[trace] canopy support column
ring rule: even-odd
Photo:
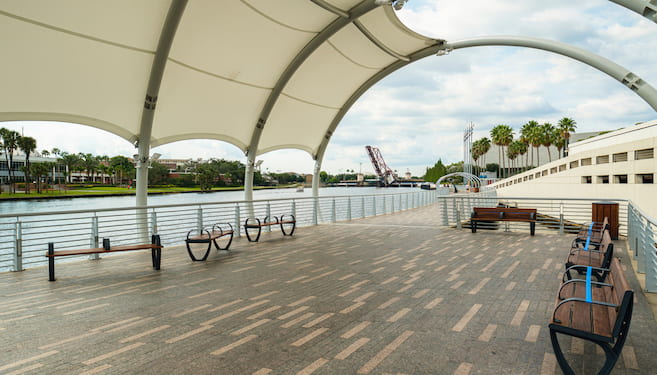
[[[318,198],[319,194],[320,172],[322,160],[318,158],[315,161],[314,171],[313,175],[312,184],[312,195],[314,198]]]
[[[255,153],[253,152],[247,155],[247,161],[245,170],[244,189],[244,198],[246,202],[247,206],[247,218],[255,218],[253,203],[254,172],[255,158]]]
[[[146,93],[139,134],[136,144],[138,151],[137,161],[136,202],[137,207],[147,206],[148,169],[150,162],[150,146],[153,122],[158,95],[166,64],[176,31],[185,9],[188,0],[172,0],[159,39],[157,49],[154,56]],[[146,211],[144,209],[137,212],[137,223],[140,239],[148,243],[148,228]]]

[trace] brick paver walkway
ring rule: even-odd
[[[264,234],[259,244],[237,239],[230,253],[213,251],[207,262],[191,262],[182,246],[165,248],[161,272],[150,269],[150,253],[138,252],[108,257],[99,261],[58,262],[56,283],[47,282],[47,267],[0,275],[0,374],[464,374],[558,374],[547,328],[571,235],[518,232],[456,230],[438,227],[434,206],[340,224],[298,228],[293,238],[284,238],[278,233]],[[629,339],[613,374],[651,374],[657,367],[657,327],[642,293],[638,293]],[[592,375],[605,358],[597,348],[580,340],[563,340],[575,370]],[[619,241],[616,253],[626,259],[625,242]],[[630,268],[626,272],[636,291],[640,289]]]

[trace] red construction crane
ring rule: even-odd
[[[391,168],[388,167],[383,158],[379,149],[375,147],[369,146],[365,146],[376,173],[382,181],[384,185],[388,185],[398,180],[398,177]]]

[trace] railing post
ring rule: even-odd
[[[153,208],[153,210],[151,213],[151,224],[152,234],[158,234],[157,215],[156,211]]]
[[[560,207],[559,226],[559,234],[564,234],[564,207],[563,202],[560,202]]]
[[[336,222],[336,202],[334,197],[332,200],[331,217],[331,222],[334,223]]]
[[[240,237],[241,235],[241,229],[240,208],[239,203],[237,203],[235,207],[235,222],[234,229],[236,232],[237,237]]]
[[[351,221],[352,219],[352,210],[351,197],[347,197],[347,220]]]
[[[99,237],[98,218],[94,212],[94,216],[92,216],[92,234],[90,240],[90,247],[93,248],[98,248],[99,246]],[[95,260],[99,259],[99,254],[92,254],[88,256],[90,260]]]
[[[409,195],[412,193],[407,193],[405,197],[406,198],[405,201],[405,209],[408,210],[409,208]]]
[[[14,263],[14,271],[23,271],[22,252],[22,224],[19,220],[15,224],[15,240]]]
[[[383,202],[382,201],[383,210],[382,214],[387,214],[387,207],[386,202],[387,204],[386,197],[385,195],[382,196]]]
[[[376,197],[377,196],[373,195],[373,212],[372,216],[376,216],[377,215],[376,202]]]
[[[315,197],[313,200],[313,225],[318,225],[318,217],[319,205],[318,198]]]
[[[361,218],[364,218],[365,216],[365,199],[364,195],[361,199]]]
[[[449,225],[448,214],[447,203],[447,199],[445,198],[443,199],[442,200],[442,209],[443,213],[442,218],[442,224],[443,226],[447,226]]]
[[[201,206],[199,206],[197,210],[197,232],[198,234],[202,234],[203,228],[203,211]]]
[[[644,219],[645,220],[641,220],[641,228],[639,236],[639,249],[637,259],[637,273],[646,273],[646,268],[645,266],[646,262],[646,253],[650,256],[649,260],[653,258],[649,252],[651,237],[648,236],[648,229],[650,225],[649,221]]]
[[[296,216],[296,200],[293,199],[292,201],[291,214],[296,218],[297,214]]]
[[[457,202],[455,206],[456,210],[455,215],[456,213],[456,228],[458,229],[462,229],[460,214],[460,206],[462,205],[462,201],[458,202]]]
[[[271,203],[268,201],[266,205],[266,216],[270,222],[271,220],[272,222],[271,211]],[[267,232],[271,232],[272,228],[272,226],[267,226],[266,229]]]

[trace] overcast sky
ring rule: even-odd
[[[637,95],[609,76],[577,61],[543,51],[510,47],[477,47],[453,51],[447,56],[431,56],[404,68],[378,83],[355,104],[338,127],[326,152],[322,169],[334,174],[350,169],[373,173],[364,145],[378,146],[388,165],[400,173],[408,171],[419,176],[439,159],[446,163],[460,161],[463,155],[463,132],[467,124],[474,123],[474,140],[489,135],[490,129],[498,124],[508,124],[516,131],[529,120],[556,124],[561,117],[573,117],[580,132],[616,129],[657,118],[654,110]],[[410,0],[397,14],[408,27],[424,35],[451,41],[486,35],[519,35],[557,40],[587,49],[617,63],[638,75],[653,86],[657,86],[657,24],[611,2],[602,0],[522,0],[472,0],[465,2],[454,0]],[[57,147],[64,151],[131,156],[137,152],[129,142],[103,131],[80,125],[59,126],[13,122],[0,125],[20,131],[37,139],[39,150]],[[179,142],[154,148],[164,158],[224,158],[245,161],[244,153],[225,142],[196,140]],[[263,171],[312,173],[314,162],[306,151],[280,150],[261,155]]]

